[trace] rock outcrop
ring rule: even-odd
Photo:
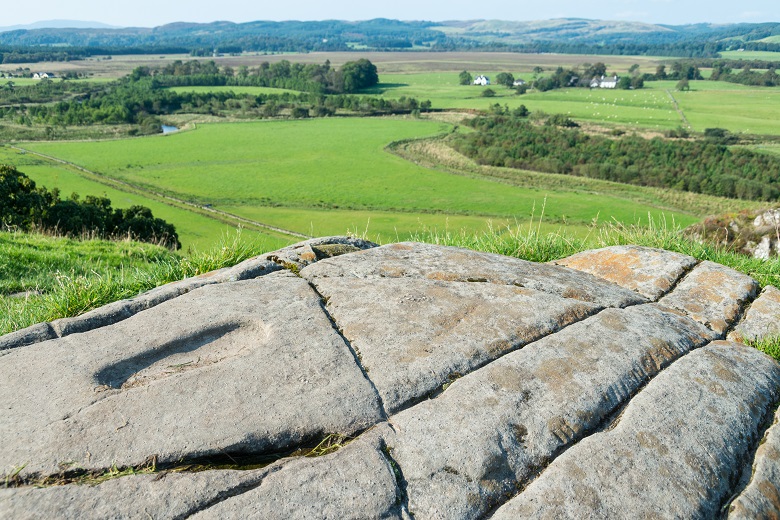
[[[759,212],[742,211],[738,213],[707,217],[703,222],[695,224],[686,229],[686,233],[696,239],[707,242],[760,259],[768,259],[780,255],[780,208],[763,210]]]
[[[588,251],[547,265],[443,246],[406,243],[378,247],[361,240],[333,237],[302,243],[209,275],[165,286],[79,317],[40,325],[0,338],[0,398],[3,402],[0,453],[8,487],[0,490],[0,518],[515,518],[696,517],[773,518],[780,514],[780,365],[770,357],[738,342],[776,337],[780,332],[780,292],[770,287],[759,294],[757,282],[725,267],[667,251],[627,246]]]

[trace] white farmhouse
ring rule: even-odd
[[[46,72],[38,72],[33,74],[33,79],[52,79],[56,77],[54,73]]]
[[[513,83],[513,86],[517,87],[518,86],[522,86],[526,84],[526,81],[522,79],[518,78],[519,79],[515,79]]]
[[[606,77],[602,75],[601,78],[594,77],[589,84],[590,88],[597,88],[616,89],[619,79],[617,75],[610,77]]]
[[[490,85],[490,80],[487,76],[481,75],[479,75],[474,79],[473,84],[475,85],[479,85],[483,86]]]

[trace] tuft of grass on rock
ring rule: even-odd
[[[773,336],[775,337],[770,337],[759,340],[746,340],[745,344],[751,346],[772,357],[780,363],[780,336]]]
[[[186,257],[170,254],[149,257],[146,262],[119,264],[107,269],[78,269],[67,263],[61,264],[61,268],[71,270],[62,272],[55,266],[48,274],[49,279],[45,285],[25,288],[40,291],[23,297],[0,296],[0,336],[35,324],[60,318],[76,316],[112,302],[132,297],[161,285],[236,264],[244,260],[266,252],[267,248],[265,243],[243,240],[240,231],[233,234],[223,235],[219,243],[211,249],[193,252]],[[40,239],[45,244],[63,239]],[[0,258],[6,249],[0,242]],[[31,238],[34,243],[39,239]]]
[[[626,224],[615,222],[593,227],[592,233],[583,238],[570,235],[564,227],[554,233],[542,233],[539,227],[521,226],[502,228],[490,228],[482,233],[425,231],[412,236],[412,240],[436,244],[468,248],[479,251],[500,254],[537,262],[545,262],[559,259],[589,249],[620,245],[636,245],[664,249],[688,255],[700,260],[706,260],[718,263],[744,273],[754,278],[763,286],[771,285],[780,288],[780,258],[765,260],[757,259],[710,244],[694,240],[686,236],[678,225],[662,220],[658,221],[649,216],[648,224]]]

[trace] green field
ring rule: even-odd
[[[740,60],[738,59],[751,60],[780,61],[780,52],[762,51],[725,51],[720,53],[722,58],[727,59]]]
[[[702,131],[706,128],[717,127],[728,129],[733,132],[777,135],[780,131],[777,121],[780,120],[780,88],[752,88],[734,84],[725,84],[735,87],[742,87],[741,89],[723,90],[704,90],[702,84],[709,86],[713,83],[722,86],[724,82],[691,82],[692,92],[674,92],[675,98],[695,131]]]
[[[48,237],[34,234],[0,232],[0,296],[17,292],[34,290],[44,292],[52,291],[58,287],[62,277],[75,277],[95,274],[104,275],[124,269],[133,269],[142,268],[151,263],[173,260],[173,254],[163,247],[127,241],[81,240]]]
[[[175,224],[185,247],[208,248],[237,219],[213,214],[159,197],[159,193],[219,210],[252,221],[307,235],[356,233],[381,242],[403,239],[425,230],[466,230],[479,233],[491,226],[524,225],[544,212],[543,231],[555,230],[565,224],[569,233],[587,235],[591,221],[641,222],[663,216],[683,226],[698,220],[706,203],[691,206],[680,203],[680,198],[632,194],[631,190],[602,190],[593,182],[582,188],[570,177],[560,184],[543,182],[544,187],[516,182],[511,173],[475,173],[470,167],[450,173],[417,165],[385,150],[391,142],[448,134],[459,120],[460,114],[438,116],[443,121],[409,118],[336,118],[228,123],[215,117],[183,114],[170,117],[170,122],[187,130],[170,135],[108,141],[24,143],[22,147],[56,157],[99,174],[94,176],[69,166],[0,147],[0,161],[14,164],[42,185],[68,193],[108,196],[117,208],[138,204],[149,206],[159,216]],[[588,61],[616,62],[617,57],[456,53],[376,53],[382,70],[416,71],[380,74],[380,86],[365,92],[395,99],[404,96],[431,100],[434,109],[486,109],[496,104],[514,109],[522,104],[534,113],[564,113],[582,122],[654,132],[689,125],[694,132],[718,126],[737,132],[777,135],[776,121],[780,118],[780,88],[758,88],[723,82],[692,81],[690,92],[675,91],[676,81],[650,82],[641,90],[564,89],[515,95],[514,91],[494,84],[495,97],[482,97],[483,87],[458,85],[458,71],[464,69],[494,77],[503,70],[532,82],[531,64],[543,61],[547,74],[553,65],[571,66]],[[177,92],[227,92],[256,95],[294,91],[256,87],[176,87]],[[246,234],[267,238],[274,247],[300,239],[247,224]],[[621,56],[618,71],[640,62],[642,72],[654,70],[654,60]],[[322,62],[328,55],[295,57],[296,61]],[[113,181],[131,183],[130,188]]]
[[[88,178],[74,169],[58,163],[49,161],[30,154],[22,154],[8,147],[0,147],[0,164],[11,164],[34,180],[37,184],[50,189],[58,188],[64,198],[75,192],[83,198],[88,195],[108,197],[112,202],[112,207],[125,208],[135,205],[149,206],[155,216],[175,224],[184,251],[191,249],[204,250],[212,245],[222,235],[233,230],[234,227],[214,219],[149,198],[140,194],[123,191]],[[290,238],[275,234],[260,233],[250,230],[244,230],[244,237],[268,242],[271,249],[290,243]]]
[[[11,81],[14,85],[21,86],[25,86],[38,84],[42,80],[38,80],[30,78],[0,78],[0,86],[6,85]]]
[[[752,87],[732,83],[708,81],[690,81],[691,92],[675,91],[676,81],[654,81],[645,83],[645,88],[637,90],[617,90],[573,88],[539,92],[531,91],[524,95],[516,95],[513,90],[497,85],[489,87],[496,92],[496,97],[481,97],[485,87],[458,85],[457,73],[438,73],[434,74],[380,74],[380,85],[371,91],[389,98],[407,96],[431,100],[434,108],[457,109],[486,109],[496,103],[513,109],[522,104],[532,111],[567,114],[576,119],[589,122],[636,126],[656,130],[661,130],[684,125],[682,117],[675,109],[672,97],[676,99],[693,130],[701,132],[707,127],[720,126],[734,132],[778,134],[777,120],[780,113],[780,88]],[[495,72],[487,72],[488,77],[495,77]]]
[[[435,135],[450,131],[450,125],[436,122],[394,118],[349,119],[331,118],[311,120],[199,125],[197,130],[167,136],[103,142],[29,143],[26,148],[59,157],[105,175],[221,209],[240,216],[306,234],[344,233],[348,230],[382,241],[395,240],[425,228],[482,230],[490,220],[497,226],[507,222],[527,222],[532,214],[538,219],[546,202],[544,217],[554,227],[566,222],[582,229],[594,219],[628,222],[646,221],[648,214],[660,219],[663,212],[653,207],[612,196],[590,193],[528,189],[490,180],[460,176],[418,166],[383,150],[390,141]],[[694,216],[666,211],[666,216],[684,226],[697,220]]]

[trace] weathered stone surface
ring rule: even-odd
[[[327,309],[360,357],[362,363],[378,390],[388,412],[392,413],[440,389],[445,384],[521,346],[595,313],[600,308],[594,305],[525,288],[484,283],[448,282],[402,278],[396,279],[316,278],[316,288],[328,302]]]
[[[730,504],[728,518],[737,520],[758,519],[773,519],[780,518],[780,408],[775,415],[774,423],[766,434],[758,448],[753,466],[751,468],[750,481],[746,489]]]
[[[379,430],[368,433],[335,453],[315,458],[298,457],[285,459],[261,469],[245,471],[223,470],[126,476],[95,485],[69,485],[38,489],[32,488],[0,489],[0,518],[40,519],[57,518],[107,518],[122,519],[145,518],[163,519],[174,518],[271,518],[288,519],[331,518],[335,519],[390,518],[408,518],[401,504],[401,492],[390,461],[384,451]]]
[[[659,375],[630,403],[614,428],[588,437],[556,459],[525,491],[496,512],[493,519],[536,518],[618,518],[629,512],[635,518],[716,518],[740,476],[742,468],[760,434],[760,428],[768,412],[780,396],[780,365],[757,350],[734,343],[717,342],[689,354]]]
[[[199,520],[232,518],[327,519],[402,519],[401,495],[392,466],[382,451],[380,439],[375,435],[369,435],[352,443],[333,454],[317,458],[300,458],[287,463],[265,477],[260,485],[247,492],[221,502],[192,517]]]
[[[771,286],[767,286],[756,300],[751,305],[747,311],[742,321],[739,323],[730,337],[738,341],[751,340],[758,340],[766,338],[780,337],[780,290]]]
[[[555,264],[586,272],[637,292],[650,300],[656,300],[668,292],[681,277],[699,262],[690,256],[658,249],[630,245],[628,246],[616,246],[587,251],[553,262]]]
[[[714,335],[691,320],[648,305],[623,310],[609,309],[508,355],[455,382],[437,399],[425,402],[389,418],[396,434],[385,439],[390,452],[401,468],[406,480],[409,512],[417,518],[478,518],[510,496],[561,450],[573,444],[603,423],[611,413],[652,377],[678,357],[708,341]]]
[[[705,261],[696,266],[679,284],[673,292],[660,300],[661,304],[681,311],[720,334],[724,334],[729,326],[739,318],[742,307],[754,297],[758,289],[758,283],[748,276],[713,262]]]
[[[295,244],[274,252],[265,254],[258,258],[271,260],[277,264],[302,268],[323,259],[330,258],[358,251],[378,247],[375,243],[358,238],[333,236],[317,238]]]
[[[77,317],[60,319],[51,322],[51,327],[55,332],[57,337],[59,337],[82,332],[113,324],[128,318],[134,314],[131,301],[123,300],[112,303],[89,312]]]
[[[25,346],[55,338],[57,337],[56,333],[49,323],[40,323],[29,327],[0,337],[0,356],[8,353],[9,349],[21,346]]]
[[[89,469],[141,464],[153,454],[162,462],[226,452],[258,452],[278,450],[326,432],[354,433],[382,419],[377,393],[358,367],[353,356],[322,310],[320,299],[303,279],[280,273],[248,281],[207,286],[130,318],[116,325],[15,350],[4,357],[0,369],[0,400],[5,407],[0,425],[0,460],[12,465],[26,464],[22,474],[58,472],[62,464]]]
[[[225,470],[194,473],[171,473],[131,476],[110,480],[96,486],[71,484],[40,489],[34,488],[0,489],[0,518],[12,518],[20,520],[80,519],[102,519],[127,520],[140,518],[155,519],[187,518],[192,514],[234,494],[239,494],[259,484],[268,470],[246,471]]]
[[[203,518],[474,518],[508,514],[547,485],[530,516],[622,517],[702,517],[717,513],[733,496],[732,516],[777,518],[778,428],[775,424],[758,447],[780,400],[780,366],[769,358],[740,344],[707,344],[724,334],[748,307],[737,333],[776,318],[776,293],[769,289],[754,303],[755,281],[706,261],[690,270],[690,258],[645,248],[609,248],[563,260],[590,272],[449,248],[408,243],[361,251],[372,243],[333,237],[298,245],[108,306],[75,320],[40,325],[0,340],[0,345],[34,344],[0,352],[0,462],[16,487],[0,491],[0,517],[63,518]],[[81,468],[98,473],[155,460],[161,470],[219,455],[281,458],[264,469],[128,476],[95,486],[33,487],[37,477],[71,478]],[[288,455],[331,432],[358,437],[337,452],[318,458],[299,458]]]
[[[329,258],[356,251],[377,246],[373,243],[362,239],[335,236],[312,239],[246,260],[237,265],[161,286],[130,299],[115,302],[77,317],[56,320],[49,324],[39,324],[3,337],[0,341],[0,351],[25,346],[52,339],[111,325],[143,311],[199,288],[207,285],[251,279],[282,270],[287,266],[303,267],[323,258]]]
[[[482,282],[523,287],[609,307],[618,307],[647,302],[646,298],[616,285],[588,274],[552,264],[538,264],[514,258],[450,247],[425,244],[397,243],[335,258],[323,260],[302,270],[301,275],[311,281],[321,278],[348,277],[368,279],[383,278],[405,278],[468,282]]]

